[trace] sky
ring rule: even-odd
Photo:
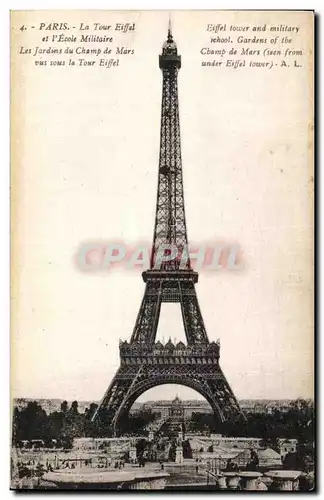
[[[131,246],[151,241],[155,214],[162,77],[158,65],[158,56],[166,36],[168,17],[167,12],[117,12],[63,13],[68,22],[136,22],[137,30],[119,39],[135,49],[134,56],[125,56],[118,68],[35,68],[33,58],[17,55],[20,46],[37,46],[39,33],[22,33],[16,29],[13,37],[12,82],[13,151],[12,156],[12,396],[22,397],[100,400],[119,366],[118,339],[130,339],[144,290],[140,269],[131,270],[121,266],[101,273],[83,273],[74,262],[81,244],[97,241],[123,242]],[[243,265],[241,270],[201,271],[196,289],[209,339],[221,341],[220,365],[238,399],[313,397],[312,208],[310,116],[311,76],[307,70],[202,68],[200,49],[208,44],[207,22],[228,23],[275,22],[276,13],[247,13],[187,12],[172,13],[173,33],[183,60],[179,76],[179,94],[184,184],[188,237],[194,244],[222,242],[239,245]],[[184,340],[179,304],[163,304],[157,338]],[[62,19],[62,13],[31,12],[13,20],[14,26]],[[193,391],[180,387],[161,386],[154,389],[155,399],[190,398]],[[309,26],[302,14],[286,13],[284,22],[302,26],[298,46],[307,51],[306,42]],[[305,68],[308,63],[306,56],[301,59]]]

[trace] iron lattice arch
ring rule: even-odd
[[[120,366],[105,394],[92,420],[102,419],[117,434],[120,419],[128,413],[132,405],[141,394],[154,386],[173,383],[187,386],[197,391],[208,401],[214,412],[215,416],[220,422],[242,416],[240,408],[219,364],[219,343],[209,341],[197,297],[195,286],[198,281],[198,273],[192,270],[189,259],[185,251],[188,243],[185,212],[181,152],[178,95],[178,72],[181,66],[181,59],[169,26],[168,36],[159,59],[159,65],[163,75],[160,144],[157,202],[150,269],[144,272],[142,276],[146,286],[130,342],[120,343]],[[170,341],[165,345],[155,340],[162,302],[178,302],[181,309],[187,344],[179,343],[175,345]],[[171,245],[179,251],[172,259],[159,261],[157,256],[162,245]]]
[[[223,373],[219,364],[220,346],[219,342],[198,343],[186,346],[182,341],[174,345],[170,340],[165,344],[157,342],[152,345],[135,342],[120,342],[120,353],[121,365],[105,395],[98,410],[100,416],[100,409],[106,409],[103,413],[105,420],[109,422],[115,435],[119,432],[119,423],[128,412],[138,397],[149,389],[162,384],[177,384],[189,387],[200,393],[209,403],[217,420],[221,422],[241,415],[241,410]]]

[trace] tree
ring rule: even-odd
[[[144,439],[140,439],[136,444],[136,446],[137,456],[139,457],[143,456],[145,450],[148,446],[148,441]]]
[[[155,420],[156,416],[151,410],[143,410],[135,415],[130,414],[126,414],[120,419],[119,426],[122,433],[138,434],[143,432],[144,427]]]
[[[91,419],[97,410],[98,408],[98,404],[94,403],[91,403],[89,407],[89,418]]]
[[[170,461],[174,462],[176,458],[176,444],[174,440],[171,444],[169,451],[169,455],[168,457],[169,461]]]
[[[257,470],[259,466],[259,459],[257,454],[255,450],[252,449],[250,452],[251,454],[250,460],[248,464],[246,466],[246,470],[253,471]]]
[[[70,412],[71,413],[75,415],[79,414],[78,409],[78,403],[77,401],[73,401],[71,405]]]
[[[190,441],[188,439],[183,442],[183,457],[191,459],[192,457],[192,449],[190,443]]]
[[[48,422],[48,438],[51,443],[53,439],[54,439],[59,442],[60,442],[62,433],[62,429],[66,413],[61,411],[62,412],[54,412],[49,415]],[[49,442],[48,445],[50,445]]]
[[[14,412],[13,419],[13,425],[15,437],[14,436],[15,441],[25,440],[46,439],[48,436],[48,418],[46,413],[37,402],[29,402],[26,408]]]
[[[62,413],[66,413],[68,410],[68,405],[67,401],[63,401],[61,404],[61,411]]]
[[[283,465],[284,469],[293,470],[300,470],[307,473],[314,470],[315,464],[314,450],[312,446],[302,445],[298,445],[296,453],[289,453],[284,457],[283,461]]]
[[[202,432],[207,430],[212,432],[216,431],[218,427],[218,423],[216,420],[214,415],[209,413],[199,413],[193,412],[191,416],[190,429],[193,431],[198,431]]]
[[[88,410],[87,408],[85,411],[84,420],[84,425],[83,432],[86,437],[97,437],[98,435],[98,426],[97,422],[92,422],[92,419],[98,407],[98,405],[94,403],[91,403]]]

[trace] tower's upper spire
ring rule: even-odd
[[[171,42],[173,41],[172,32],[172,26],[171,19],[171,15],[169,14],[168,31],[168,43],[169,41]]]
[[[177,50],[177,46],[173,38],[171,20],[171,16],[169,15],[168,29],[168,33],[167,40],[163,44],[162,50],[162,54],[160,57],[160,68],[163,69],[173,66],[176,68],[181,68],[181,58],[178,54]]]

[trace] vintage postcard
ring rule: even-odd
[[[11,389],[12,411],[11,489],[56,490],[156,490],[311,491],[315,489],[314,354],[314,239],[314,11],[188,11],[36,10],[11,12]]]

